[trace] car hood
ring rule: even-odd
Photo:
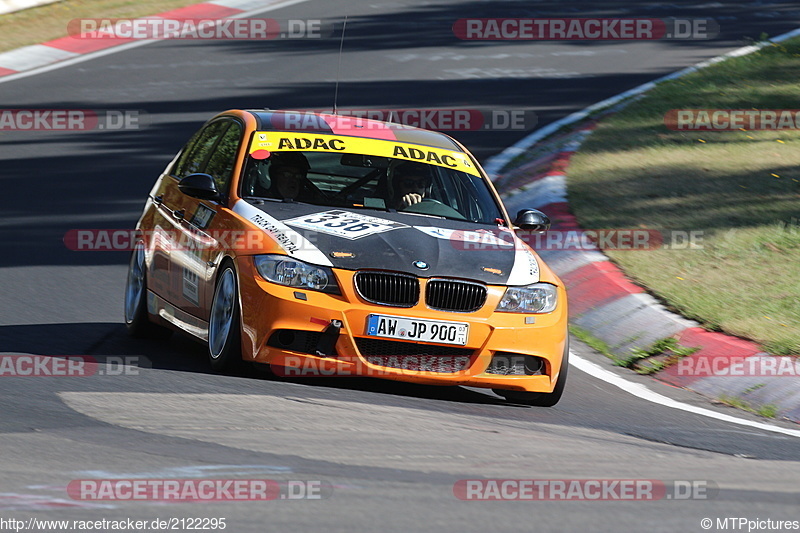
[[[296,203],[239,200],[234,207],[234,211],[266,232],[292,257],[309,263],[351,270],[374,269],[404,272],[420,277],[450,277],[474,280],[496,285],[525,285],[539,281],[539,269],[536,257],[524,243],[510,230],[496,226],[403,213],[339,208]]]

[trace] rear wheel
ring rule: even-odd
[[[131,257],[126,284],[124,306],[125,320],[129,335],[140,338],[156,338],[163,339],[169,337],[173,331],[168,328],[152,323],[149,318],[147,310],[147,293],[146,270],[144,254],[144,243],[138,241]]]
[[[217,371],[230,371],[240,367],[242,362],[241,349],[241,325],[238,298],[237,278],[233,265],[229,262],[225,262],[218,277],[210,312],[208,339],[208,349],[209,361],[213,369]]]
[[[540,393],[523,391],[492,389],[497,394],[503,397],[507,400],[516,403],[534,406],[549,407],[556,405],[561,398],[567,378],[568,363],[569,355],[569,339],[567,339],[562,359],[561,366],[554,390],[550,393]]]

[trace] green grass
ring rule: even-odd
[[[62,1],[9,14],[0,15],[0,52],[68,36],[67,26],[70,20],[80,18],[135,18],[158,13],[198,3],[201,0],[62,0]]]
[[[771,353],[779,355],[800,354],[800,166],[800,131],[681,132],[668,130],[663,121],[666,111],[685,108],[764,109],[800,109],[800,41],[795,40],[779,45],[773,45],[751,55],[725,61],[700,72],[661,85],[620,112],[604,119],[572,159],[568,179],[569,201],[582,226],[587,229],[644,228],[666,231],[697,231],[702,235],[697,247],[680,249],[661,248],[650,251],[606,251],[610,258],[674,310],[710,328],[758,341]]]
[[[670,337],[658,340],[652,344],[649,348],[633,350],[631,355],[627,358],[618,360],[617,365],[633,369],[638,373],[643,374],[652,374],[660,371],[676,363],[681,359],[690,355],[697,351],[700,347],[688,347],[680,345],[675,338]]]
[[[607,343],[591,334],[588,330],[575,325],[570,325],[569,329],[572,334],[582,342],[586,344],[598,352],[608,357],[616,362],[617,360],[615,355],[611,353],[611,349]]]
[[[737,408],[768,418],[775,418],[777,415],[778,407],[773,404],[767,404],[756,408],[739,398],[723,395],[718,398],[718,402]]]
[[[749,387],[743,391],[744,394],[748,394],[755,391],[765,387],[767,385],[764,383],[760,383]]]

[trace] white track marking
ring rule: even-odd
[[[0,83],[10,82],[15,80],[48,72],[101,57],[136,48],[164,40],[165,39],[156,39],[152,40],[141,40],[86,54],[80,55],[76,57],[30,70],[4,76],[0,78]],[[224,18],[246,18],[258,14],[305,2],[308,0],[287,0],[285,1],[271,5],[265,8],[261,8],[229,16]]]
[[[743,419],[683,403],[655,392],[642,384],[631,382],[618,375],[603,368],[598,365],[570,352],[570,365],[586,373],[641,399],[667,407],[684,411],[735,424],[796,437],[800,437],[800,430],[789,429],[758,422]]]

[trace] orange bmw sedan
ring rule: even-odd
[[[554,406],[562,396],[568,367],[567,297],[563,283],[514,231],[546,231],[551,223],[543,213],[528,208],[511,219],[486,173],[465,147],[446,134],[397,124],[320,113],[262,110],[229,110],[214,117],[199,129],[169,164],[153,186],[138,224],[125,292],[125,321],[132,336],[161,336],[179,328],[206,344],[211,367],[220,371],[248,362],[266,364],[286,376],[365,376],[419,383],[490,388],[510,401],[541,406]]]

